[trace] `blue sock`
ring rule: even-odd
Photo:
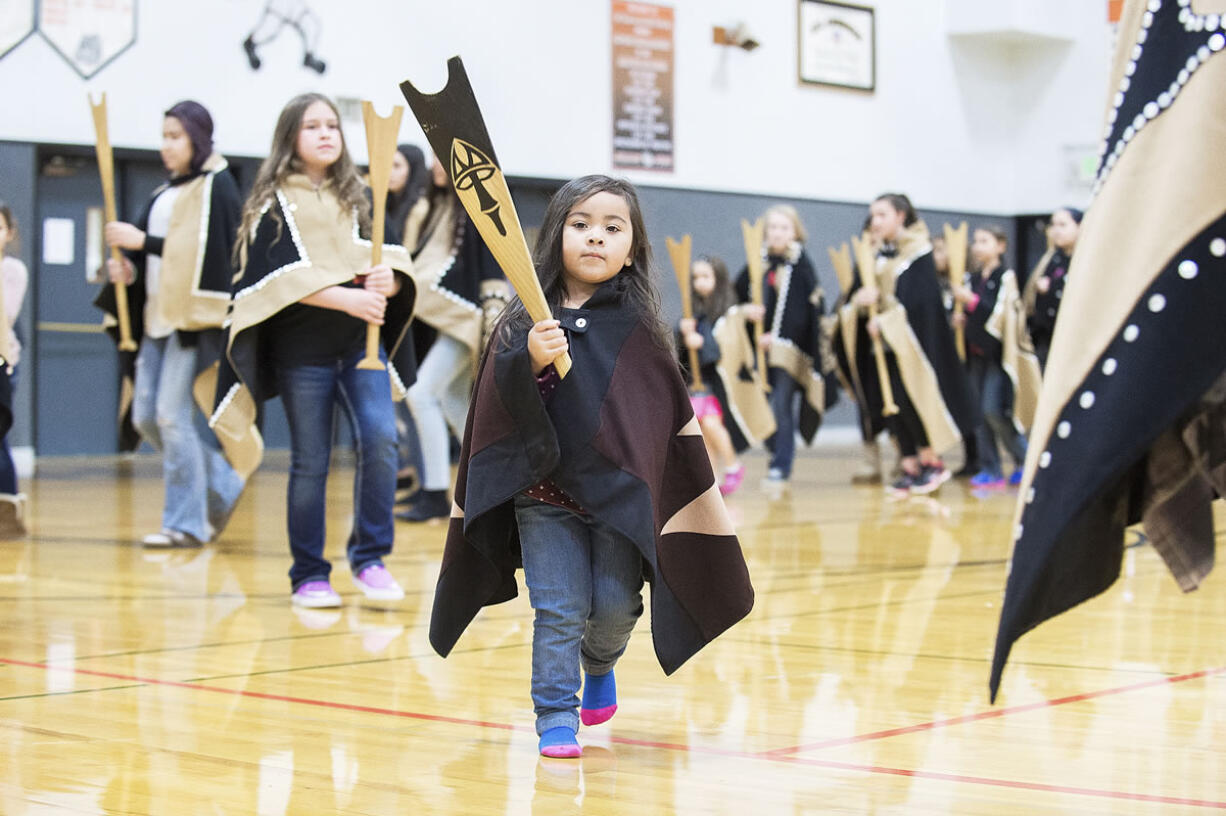
[[[602,675],[593,675],[585,673],[585,678],[580,713],[581,720],[584,725],[596,725],[609,720],[617,710],[617,699],[614,673],[611,671]]]
[[[556,758],[573,758],[581,755],[581,749],[577,742],[575,731],[567,726],[558,726],[548,729],[540,735],[538,750],[541,755]]]

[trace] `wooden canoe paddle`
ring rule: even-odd
[[[402,106],[394,106],[391,116],[381,117],[377,115],[371,102],[363,100],[362,109],[368,148],[369,178],[373,201],[371,232],[371,267],[382,264],[382,249],[385,231],[386,203],[390,172],[398,137],[403,110]],[[365,356],[357,365],[358,369],[381,370],[386,366],[379,360],[380,326],[368,323]]]
[[[114,180],[113,152],[109,138],[106,95],[103,91],[99,103],[93,104],[92,94],[89,98],[96,137],[96,153],[104,200],[104,216],[106,224],[118,221]],[[119,336],[118,348],[122,351],[136,351],[138,347],[132,336],[128,304],[126,284],[116,281],[114,285]],[[110,246],[110,258],[122,263],[123,257],[118,247]]]
[[[837,251],[834,247],[828,247],[828,253],[840,287],[841,292],[845,295],[850,292],[854,283],[854,271],[848,242],[843,242]]]
[[[962,221],[957,229],[946,223],[943,228],[946,245],[949,279],[952,286],[964,286],[967,263],[968,241],[968,222]],[[958,356],[962,362],[966,360],[965,328],[958,323],[955,327],[955,343]],[[955,298],[954,305],[954,314],[960,316],[964,314],[964,305],[962,301]]]
[[[751,224],[745,219],[741,220],[743,238],[747,261],[751,302],[755,305],[763,306],[763,287],[764,271],[761,252],[764,233],[764,219],[760,218]],[[765,350],[761,343],[763,328],[762,320],[754,320],[753,333],[756,356],[756,367],[761,377],[764,390],[769,393],[771,389],[766,362]]]
[[[870,335],[883,399],[883,416],[889,417],[899,413],[899,408],[895,402],[881,338],[879,330],[876,335]],[[857,262],[861,286],[875,285],[876,253],[867,234],[863,238],[856,236],[850,238]],[[875,301],[868,307],[869,321],[876,319],[878,312],[877,305]]]
[[[550,320],[553,316],[540,284],[503,172],[497,159],[479,107],[460,57],[455,56],[448,60],[448,81],[442,90],[434,94],[423,94],[409,81],[402,82],[400,88],[436,155],[445,166],[459,198],[493,256],[513,286],[534,322]],[[553,362],[560,377],[565,377],[571,367],[571,357],[566,352]]]
[[[670,237],[666,238],[667,247],[681,293],[682,317],[688,320],[693,318],[691,276],[692,236],[686,233],[679,242]],[[701,375],[697,349],[687,347],[693,392],[701,392],[705,390]]]

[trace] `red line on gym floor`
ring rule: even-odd
[[[792,756],[779,751],[751,752],[613,737],[609,738],[612,743],[698,754],[819,767],[828,769],[906,777],[920,779],[1103,798],[1222,809],[1226,809],[1226,802],[1054,785],[1049,784],[841,762]],[[152,685],[195,690],[273,701],[294,703],[323,708],[528,733],[534,733],[534,729],[522,726],[298,697],[203,685],[198,683],[174,681],[42,663],[0,658],[0,664],[94,676]],[[865,739],[968,721],[1081,700],[1158,685],[1164,682],[1172,683],[1226,672],[1226,666],[1204,671],[1051,701],[960,718],[874,735],[864,735]]]
[[[1123,800],[1219,809],[1226,809],[1226,802],[1078,787],[927,771],[891,768],[880,766],[869,766],[825,760],[790,757],[771,757],[772,761],[786,762],[824,768],[900,776],[928,780],[980,785],[1043,792],[1078,795]]]
[[[1044,709],[1134,691],[1208,677],[1226,672],[1226,666],[1170,677],[1165,677],[1114,688],[1072,695],[1060,698],[1004,708],[993,709],[968,715],[845,737],[834,738],[820,742],[769,750],[761,753],[767,757],[782,757],[804,752],[877,740],[914,733]]]
[[[67,671],[72,673],[154,685],[206,691],[260,699],[365,713],[380,714],[421,720],[505,730],[518,730],[533,733],[532,729],[506,724],[420,713],[281,695],[204,685],[197,683],[157,679],[93,670],[0,658],[0,663],[49,670]]]

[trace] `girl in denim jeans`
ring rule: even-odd
[[[305,94],[290,101],[278,119],[269,156],[263,163],[243,212],[239,245],[240,272],[233,286],[226,348],[211,425],[220,437],[231,440],[227,450],[246,447],[245,467],[253,469],[263,447],[255,427],[257,403],[279,393],[288,419],[291,443],[287,517],[293,564],[289,573],[296,607],[336,607],[342,601],[329,582],[331,564],[324,558],[326,485],[331,453],[334,415],[338,405],[351,427],[355,447],[354,522],[346,547],[354,583],[369,599],[398,600],[404,592],[381,562],[392,549],[397,456],[393,395],[400,399],[413,370],[411,343],[402,343],[414,302],[414,287],[405,273],[413,267],[402,247],[383,246],[384,265],[369,267],[371,244],[362,237],[370,223],[368,195],[347,152],[335,105],[319,94]],[[361,368],[368,323],[381,326],[380,358],[387,370]]]
[[[578,727],[606,722],[618,708],[613,671],[643,610],[643,579],[651,581],[652,633],[659,664],[668,674],[750,610],[752,591],[740,547],[724,507],[676,359],[668,328],[660,320],[648,243],[635,191],[627,182],[603,176],[587,176],[564,185],[547,207],[537,246],[536,269],[554,318],[534,323],[518,299],[509,304],[481,363],[465,433],[448,537],[431,622],[431,643],[445,656],[481,607],[516,595],[515,570],[521,560],[534,614],[531,690],[542,756],[579,757]],[[574,365],[563,378],[554,363],[565,351]],[[586,676],[579,699],[581,667]]]
[[[124,258],[107,260],[108,276],[114,284],[126,284],[132,332],[140,344],[135,357],[131,417],[134,428],[163,458],[164,495],[161,529],[142,538],[146,547],[197,547],[220,536],[243,489],[246,475],[232,469],[213,435],[202,426],[210,407],[207,395],[198,407],[195,393],[211,394],[233,270],[230,263],[241,202],[240,190],[223,157],[213,149],[213,122],[208,110],[198,103],[187,99],[164,112],[161,157],[169,178],[155,190],[134,223],[116,221],[105,225],[106,242],[125,251]],[[112,315],[117,314],[114,286],[105,286],[95,304]]]

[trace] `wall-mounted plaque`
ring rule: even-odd
[[[802,82],[872,91],[875,87],[875,21],[873,8],[823,0],[798,0],[798,52],[799,78]]]

